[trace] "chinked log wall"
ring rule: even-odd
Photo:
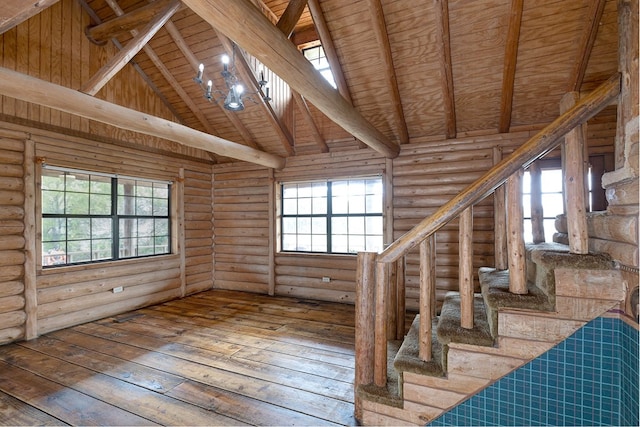
[[[213,287],[212,258],[211,165],[186,158],[179,159],[148,150],[140,150],[128,145],[118,145],[0,123],[0,202],[0,343],[23,338],[123,312]],[[56,268],[45,270],[38,266],[36,251],[29,251],[31,244],[35,250],[34,232],[25,240],[25,233],[36,228],[37,215],[34,208],[28,208],[30,185],[37,200],[37,188],[33,179],[25,179],[25,173],[31,169],[37,173],[38,168],[33,159],[45,160],[47,164],[78,169],[174,181],[174,223],[173,236],[179,249],[175,254],[159,257]],[[124,293],[112,293],[112,288],[124,286]],[[29,146],[33,147],[33,154],[29,155]]]

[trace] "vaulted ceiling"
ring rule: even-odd
[[[617,70],[617,0],[482,0],[181,0],[74,0],[92,20],[88,36],[116,46],[120,54],[105,58],[103,69],[93,70],[82,86],[70,88],[98,97],[103,85],[126,64],[134,64],[152,90],[173,114],[172,120],[199,131],[284,158],[296,155],[368,146],[388,157],[394,157],[403,144],[539,127],[557,118],[560,98],[568,91],[589,91]],[[256,104],[248,100],[244,111],[230,112],[204,98],[202,90],[193,80],[200,62],[205,65],[204,80],[212,79],[214,88],[223,89],[221,54],[233,52],[234,43],[238,76],[252,91],[261,71],[269,82],[271,101],[265,102],[255,95]],[[338,85],[337,91],[327,84],[300,54],[297,47],[319,40],[324,47]],[[0,34],[14,27],[57,1],[42,1],[35,6],[19,0],[4,0],[5,15],[0,21]]]

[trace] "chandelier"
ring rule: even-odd
[[[264,72],[260,70],[260,80],[258,80],[259,89],[255,92],[245,92],[244,87],[238,79],[236,75],[235,58],[235,51],[236,47],[234,43],[232,50],[232,58],[225,54],[221,58],[223,69],[221,73],[224,79],[227,90],[226,93],[217,89],[213,90],[213,84],[212,80],[208,80],[205,86],[203,84],[204,64],[200,63],[197,74],[193,79],[202,89],[205,98],[211,102],[217,103],[224,99],[223,107],[230,111],[240,111],[244,110],[244,98],[257,104],[257,101],[250,96],[253,95],[258,95],[266,102],[270,101],[269,92],[269,87],[266,86],[268,82],[264,79]],[[218,97],[214,98],[215,93]]]

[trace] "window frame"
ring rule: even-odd
[[[359,252],[332,252],[332,238],[336,237],[332,234],[332,218],[365,217],[365,231],[362,235],[366,243],[367,236],[379,236],[382,240],[380,251],[384,249],[386,223],[385,206],[385,178],[381,175],[367,175],[365,176],[358,176],[317,180],[291,180],[276,182],[277,206],[277,253],[283,254],[341,255],[355,255]],[[359,180],[378,180],[381,188],[380,199],[380,213],[366,212],[354,213],[335,213],[333,207],[333,183],[346,183]],[[283,224],[286,218],[301,218],[325,218],[325,224],[326,250],[322,251],[314,250],[298,250],[284,249],[284,240],[285,236]],[[317,183],[327,184],[326,191],[326,212],[318,214],[285,214],[285,202],[284,191],[286,185],[315,184]],[[366,228],[366,218],[374,218],[380,218],[381,225],[380,234],[368,234]],[[372,249],[361,249],[363,251]],[[349,237],[349,232],[345,236]],[[300,199],[296,196],[295,200]],[[294,234],[298,236],[299,232]]]
[[[302,54],[314,67],[325,79],[334,89],[337,89],[337,83],[327,56],[323,46],[319,41],[301,46],[299,48]],[[309,58],[306,53],[317,49],[319,50],[317,58]],[[323,59],[326,63],[326,67],[319,67]]]
[[[36,206],[38,221],[38,240],[37,249],[39,266],[44,270],[82,265],[98,264],[108,262],[137,260],[138,259],[171,255],[175,253],[174,232],[175,213],[173,209],[175,194],[175,186],[172,181],[160,179],[100,172],[49,165],[43,163],[39,171],[38,197]],[[89,254],[91,259],[68,263],[69,243],[77,239],[70,239],[65,224],[64,239],[56,240],[65,246],[65,251],[56,255],[62,255],[62,262],[51,264],[44,262],[47,255],[45,248],[45,234],[43,228],[44,220],[58,218],[68,223],[68,219],[88,219],[91,224],[93,219],[108,219],[111,223],[109,227],[111,234],[106,239],[110,240],[110,256],[93,259],[93,253]],[[43,180],[46,171],[55,171],[66,176],[70,174],[87,175],[89,184],[95,178],[99,177],[109,179],[110,213],[91,214],[91,195],[107,193],[92,192],[90,188],[86,193],[80,191],[79,194],[86,194],[89,201],[88,213],[44,213],[44,194],[46,190]],[[147,220],[161,220],[166,221],[166,234],[156,235],[156,225],[153,226],[153,236],[140,236],[136,229],[136,234],[128,237],[132,239],[140,239],[144,237],[154,239],[154,253],[129,256],[122,256],[120,244],[121,237],[120,224],[122,219]],[[118,213],[118,198],[125,196],[119,194],[119,185],[122,180],[133,180],[135,185],[140,182],[148,183],[151,187],[152,213],[147,215],[143,214]],[[160,200],[166,203],[166,215],[153,212],[154,200]],[[159,237],[166,239],[166,251],[156,252],[155,239]],[[166,192],[166,197],[156,197],[153,193],[156,184],[167,187],[161,192]],[[94,237],[90,230],[87,238],[81,239],[92,243],[101,237]],[[61,192],[65,194],[74,192],[68,190],[68,184],[65,178]],[[134,200],[138,197],[143,196],[133,195]],[[94,251],[93,246],[90,251]]]

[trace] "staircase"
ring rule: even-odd
[[[570,232],[570,245],[544,243],[525,246],[522,235],[521,186],[520,179],[523,169],[558,145],[566,134],[580,135],[579,127],[607,105],[619,92],[619,75],[614,77],[568,110],[555,121],[422,222],[393,243],[382,254],[360,253],[358,259],[356,306],[356,347],[355,416],[363,425],[423,425],[561,342],[589,321],[616,306],[626,295],[626,283],[610,258],[603,254],[588,254],[583,189],[568,188],[567,216],[569,223],[577,225]],[[508,212],[504,225],[496,223],[496,268],[481,268],[478,273],[481,293],[474,293],[472,230],[472,206],[494,192],[495,200],[507,208],[495,208],[496,218],[502,209]],[[438,317],[435,311],[435,236],[440,227],[459,216],[460,291],[447,293]],[[417,245],[420,250],[420,294],[419,311],[405,337],[404,274],[405,256]],[[573,182],[581,182],[581,171],[565,169],[564,173]],[[502,243],[509,249],[501,251]],[[506,182],[504,193],[499,192]]]
[[[605,255],[577,255],[569,253],[568,246],[560,244],[527,245],[527,261],[531,272],[528,282],[529,294],[516,295],[509,292],[509,273],[491,268],[480,268],[479,275],[482,292],[474,295],[475,315],[474,329],[460,328],[460,295],[453,291],[446,296],[440,315],[434,320],[433,361],[423,362],[418,355],[419,327],[419,314],[414,320],[409,331],[396,353],[392,354],[393,368],[388,371],[388,386],[383,388],[370,385],[359,387],[358,394],[363,410],[361,421],[366,425],[397,424],[402,421],[411,424],[425,424],[504,376],[547,351],[571,335],[589,321],[616,307],[626,294],[626,285],[611,259]]]

